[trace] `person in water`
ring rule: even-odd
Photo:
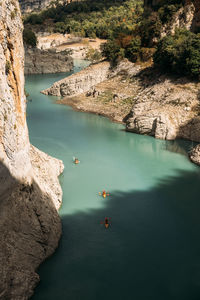
[[[106,216],[105,220],[105,224],[109,224],[108,219]]]

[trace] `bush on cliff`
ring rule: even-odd
[[[37,43],[37,38],[34,32],[31,30],[27,28],[25,28],[23,32],[23,40],[24,42],[27,46],[36,47]]]
[[[170,71],[177,74],[191,76],[195,78],[200,78],[200,34],[195,34],[189,31],[185,30],[177,30],[174,36],[167,36],[162,39],[158,44],[157,49],[154,55],[154,62],[164,70],[162,71]]]

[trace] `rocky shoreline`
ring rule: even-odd
[[[175,77],[163,74],[151,66],[148,67],[134,64],[124,61],[113,69],[107,67],[106,76],[102,77],[101,82],[95,81],[97,69],[101,69],[101,64],[95,64],[95,72],[93,65],[88,69],[83,70],[81,74],[75,74],[55,84],[43,93],[62,96],[58,103],[72,106],[76,110],[93,113],[107,117],[113,121],[126,124],[126,130],[135,133],[150,135],[160,139],[173,140],[178,138],[187,139],[196,142],[200,142],[200,110],[199,97],[200,83],[183,78]],[[78,89],[83,83],[84,91]],[[84,83],[87,78],[87,84]]]

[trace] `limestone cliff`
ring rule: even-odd
[[[57,246],[59,238],[61,234],[61,223],[58,215],[57,210],[61,203],[62,193],[57,177],[63,171],[63,166],[62,162],[52,158],[33,147],[30,146],[26,121],[26,107],[24,91],[24,53],[22,39],[22,26],[19,5],[17,0],[5,0],[1,2],[0,11],[0,68],[1,72],[0,81],[0,178],[0,276],[0,299],[19,300],[27,299],[32,295],[33,290],[39,279],[36,270],[41,262],[47,257],[52,254]]]

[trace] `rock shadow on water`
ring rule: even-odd
[[[200,227],[200,211],[199,190],[200,172],[179,171],[179,175],[161,181],[154,187],[147,191],[112,192],[103,209],[91,210],[87,213],[79,213],[72,215],[67,215],[62,218],[63,228],[63,236],[57,253],[45,264],[40,268],[40,273],[45,280],[41,280],[41,285],[33,299],[42,300],[64,299],[77,300],[82,299],[93,300],[108,299],[115,300],[128,299],[145,300],[149,299],[156,300],[191,300],[200,298],[200,241],[199,237]],[[106,216],[111,218],[111,226],[107,230],[100,223]]]

